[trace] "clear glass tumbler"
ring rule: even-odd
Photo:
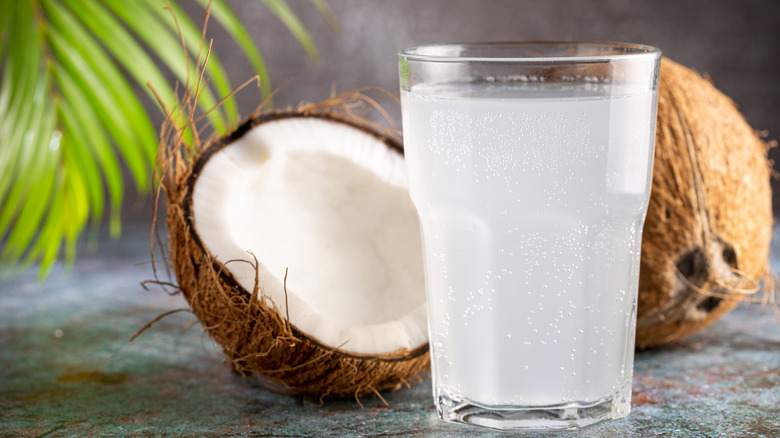
[[[628,415],[630,404],[641,235],[649,197],[653,156],[660,51],[652,47],[617,43],[533,42],[432,45],[409,48],[399,53],[404,139],[410,194],[419,214],[424,244],[434,398],[441,419],[502,429],[525,428],[576,428]]]

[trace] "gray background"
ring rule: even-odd
[[[312,35],[322,57],[317,64],[310,62],[299,45],[260,0],[229,1],[250,31],[267,62],[273,86],[278,86],[291,77],[295,79],[276,98],[277,106],[295,105],[302,101],[317,101],[328,97],[333,86],[338,92],[376,84],[397,94],[396,52],[403,47],[434,42],[525,40],[608,40],[649,44],[661,48],[666,56],[710,76],[715,85],[733,99],[754,129],[769,130],[769,138],[780,139],[780,121],[777,116],[780,103],[780,0],[652,0],[638,1],[616,0],[544,1],[474,0],[327,0],[343,27],[335,33],[308,0],[287,0]],[[239,84],[252,75],[251,66],[234,43],[217,24],[212,23],[210,30],[215,52],[228,67],[232,83]],[[242,114],[249,114],[260,101],[259,90],[248,90],[238,95]],[[200,21],[202,10],[187,0],[181,0],[196,21]],[[775,214],[780,213],[780,190],[775,190]],[[780,163],[780,150],[776,149],[770,154]]]

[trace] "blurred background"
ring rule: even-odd
[[[335,31],[309,1],[293,0],[289,3],[312,36],[320,55],[319,62],[311,62],[297,42],[259,0],[229,2],[252,35],[263,55],[274,87],[294,78],[275,98],[276,107],[294,106],[303,101],[319,101],[329,96],[332,90],[343,91],[365,86],[379,86],[398,94],[396,52],[407,46],[440,42],[529,40],[606,40],[642,43],[660,47],[666,56],[708,76],[718,88],[733,99],[754,129],[767,131],[769,139],[780,139],[780,0],[641,0],[514,1],[510,0],[327,0],[340,24],[340,31]],[[224,30],[213,21],[208,33],[214,40],[214,50],[225,64],[232,84],[240,84],[252,75],[252,67]],[[249,87],[238,95],[241,114],[249,114],[261,100],[259,90]],[[148,220],[147,202],[133,202],[130,198],[125,220]],[[191,2],[181,1],[196,22],[200,22],[202,10]],[[780,190],[775,190],[774,215],[780,214]],[[769,155],[780,163],[780,150],[774,149]],[[394,103],[387,107],[400,120]]]

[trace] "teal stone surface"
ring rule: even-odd
[[[139,283],[152,277],[149,252],[149,230],[142,225],[131,226],[119,241],[102,240],[98,251],[91,254],[84,252],[70,273],[57,266],[45,282],[36,282],[34,270],[0,284],[0,436],[17,437],[327,437],[331,436],[400,437],[515,436],[644,437],[780,437],[780,324],[769,307],[744,303],[709,328],[676,344],[636,353],[632,412],[628,418],[570,432],[541,432],[510,433],[440,422],[435,415],[429,379],[408,389],[383,394],[388,406],[379,397],[318,402],[276,393],[231,373],[220,350],[205,334],[189,311],[174,313],[157,322],[130,343],[130,337],[163,312],[188,307],[182,296],[171,296],[156,286],[147,291]]]

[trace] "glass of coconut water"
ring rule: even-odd
[[[653,155],[660,51],[652,47],[617,43],[532,42],[432,45],[410,48],[399,52],[404,138],[410,195],[418,211],[424,244],[434,398],[441,419],[501,429],[529,428],[548,429],[576,428],[629,415],[641,236],[649,196]]]

